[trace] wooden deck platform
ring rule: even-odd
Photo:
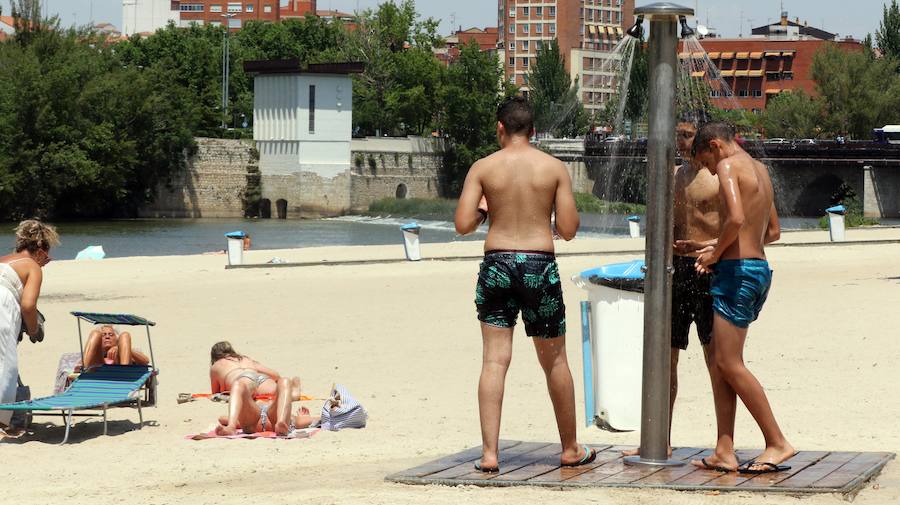
[[[501,441],[500,473],[486,474],[475,471],[473,465],[481,457],[481,447],[475,447],[387,477],[386,481],[407,484],[424,484],[493,486],[596,487],[653,488],[694,491],[744,491],[804,495],[816,493],[838,493],[852,497],[894,457],[893,453],[801,451],[786,463],[792,467],[789,471],[755,476],[702,470],[691,465],[665,468],[644,466],[627,466],[623,463],[621,451],[632,447],[624,446],[592,445],[599,452],[596,461],[583,467],[561,468],[559,464],[559,443],[544,443]],[[676,448],[672,458],[684,460],[696,459],[712,453],[710,449],[690,448]],[[738,451],[739,460],[745,461],[758,455],[758,451]]]

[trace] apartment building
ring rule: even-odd
[[[529,89],[528,76],[538,50],[550,41],[557,40],[570,75],[579,82],[579,94],[589,114],[599,111],[608,99],[616,92],[614,74],[605,62],[616,57],[613,51],[625,35],[625,31],[634,21],[634,0],[498,0],[498,47],[508,80],[527,93]]]
[[[236,1],[218,0],[183,0],[179,2],[180,20],[180,26],[188,26],[193,23],[208,24],[215,26],[226,26],[232,30],[239,30],[247,21],[265,21],[274,22],[279,20],[279,0],[240,0]]]
[[[208,24],[216,26],[227,26],[232,30],[238,30],[248,21],[266,21],[273,22],[289,18],[301,18],[310,13],[316,14],[317,0],[228,0],[123,0],[123,34],[127,36],[135,34],[150,34],[172,22],[178,26],[185,27],[195,24]]]

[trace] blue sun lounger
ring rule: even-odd
[[[151,364],[147,365],[104,365],[85,372],[81,373],[65,391],[56,395],[33,400],[0,405],[0,410],[30,411],[31,415],[60,416],[65,419],[65,433],[61,444],[66,443],[73,423],[73,417],[103,417],[104,435],[107,435],[107,409],[115,407],[133,407],[138,409],[140,429],[143,425],[142,406],[155,406],[156,396],[156,376],[158,372],[154,365],[152,343],[150,343]],[[150,340],[149,327],[156,325],[151,321],[133,315],[72,312],[78,320],[80,344],[82,343],[81,332],[81,321],[84,320],[92,324],[108,324],[138,326],[146,326],[149,344]],[[102,410],[102,413],[75,413],[77,412]]]

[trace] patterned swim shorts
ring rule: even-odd
[[[481,264],[476,287],[476,306],[479,320],[488,325],[503,328],[514,328],[520,311],[529,337],[550,338],[566,335],[565,310],[558,267],[553,254],[544,252],[488,251]]]

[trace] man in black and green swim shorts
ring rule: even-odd
[[[529,140],[533,132],[533,115],[530,105],[524,97],[514,97],[502,102],[497,113],[497,134],[502,150],[475,163],[469,170],[456,212],[455,223],[457,232],[464,235],[473,232],[487,217],[490,208],[490,226],[485,245],[486,254],[476,284],[476,305],[483,338],[483,362],[478,391],[483,448],[482,458],[475,466],[479,472],[498,472],[500,464],[498,450],[501,410],[506,375],[512,355],[513,330],[521,311],[527,335],[532,337],[539,361],[545,373],[562,445],[560,465],[575,466],[591,463],[596,457],[596,451],[576,442],[574,385],[565,350],[565,310],[558,268],[555,260],[551,217],[555,210],[557,235],[566,240],[573,240],[579,225],[570,176],[564,165],[557,159],[532,147]]]

